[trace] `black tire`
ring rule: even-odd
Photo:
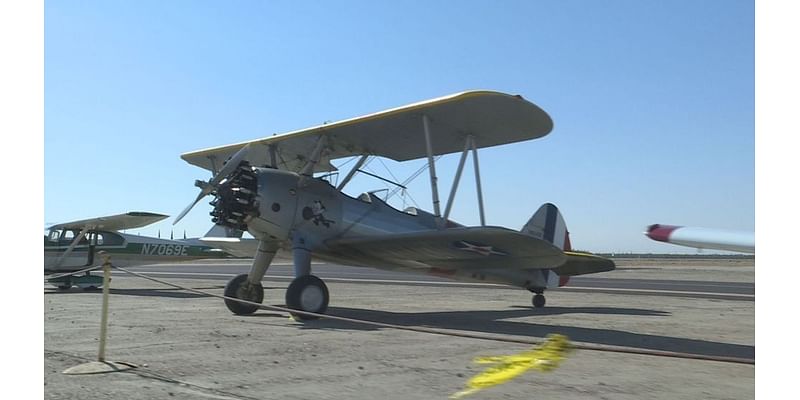
[[[286,304],[288,308],[322,314],[326,311],[329,301],[329,292],[324,282],[318,277],[311,275],[304,275],[293,280],[287,289],[286,294]],[[296,314],[292,314],[296,319],[303,320],[310,320],[317,319],[318,317]]]
[[[224,294],[227,297],[232,297],[256,303],[262,303],[264,294],[263,287],[260,282],[256,285],[250,285],[252,290],[248,293],[244,292],[244,287],[247,282],[248,274],[240,274],[228,282],[225,287]],[[227,308],[236,315],[246,315],[254,313],[259,307],[252,305],[242,303],[232,300],[225,299],[224,301]]]
[[[56,288],[63,291],[70,290],[72,286],[73,285],[64,283],[65,284],[59,284]]]
[[[540,308],[544,307],[546,302],[545,297],[543,294],[537,294],[533,296],[532,303],[535,308]]]

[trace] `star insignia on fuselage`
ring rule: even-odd
[[[461,250],[473,252],[480,254],[484,256],[494,255],[507,256],[508,254],[504,252],[487,245],[465,241],[461,240],[453,243],[454,247]]]

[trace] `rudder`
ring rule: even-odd
[[[563,251],[571,251],[571,245],[567,228],[563,217],[556,206],[551,203],[544,203],[521,229],[521,232],[546,241],[561,249]]]
[[[571,245],[567,228],[563,217],[556,206],[551,203],[544,203],[536,212],[523,227],[520,232],[549,242],[563,251],[571,251]],[[569,276],[559,276],[554,270],[548,269],[539,270],[544,280],[546,288],[552,288],[566,285],[569,279]]]

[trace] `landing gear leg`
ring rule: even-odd
[[[293,257],[296,277],[287,289],[286,296],[286,303],[288,307],[292,309],[311,312],[320,314],[325,312],[327,308],[329,300],[329,292],[324,282],[318,277],[311,275],[311,251],[304,247],[303,239],[299,239],[293,246]],[[318,318],[299,314],[293,314],[294,318],[301,320],[308,320]]]
[[[544,289],[540,288],[529,289],[536,294],[532,297],[532,303],[535,308],[541,308],[545,306],[546,300],[544,294],[543,296]]]
[[[249,301],[255,303],[262,303],[264,294],[261,281],[277,251],[278,247],[276,243],[261,241],[259,245],[249,274],[242,274],[235,277],[226,285],[224,293],[226,297],[231,297]],[[246,304],[231,300],[225,299],[225,304],[229,310],[238,315],[252,314],[259,308],[254,305]]]

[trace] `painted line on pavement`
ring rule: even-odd
[[[750,298],[754,299],[756,295],[723,293],[682,291],[649,289],[638,289],[591,287],[566,286],[557,289],[563,291],[575,290],[584,291],[601,291],[637,294],[666,294],[696,296],[715,296],[737,298]],[[433,281],[396,280],[349,278],[323,278],[324,280],[334,282],[343,282],[393,284],[431,285],[448,286],[457,286],[490,287],[512,289],[520,289],[508,285],[484,283]],[[186,276],[233,277],[237,274],[213,273],[169,272],[147,272],[147,274],[155,275],[176,276]],[[295,278],[289,276],[271,275],[265,275],[264,279],[272,279],[291,280]]]

